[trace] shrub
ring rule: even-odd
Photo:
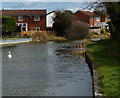
[[[67,30],[66,33],[67,31],[67,38],[72,39],[82,39],[88,37],[89,33],[89,27],[87,25],[83,24],[80,22],[72,21],[71,25],[70,26]]]
[[[66,34],[66,29],[70,26],[71,22],[73,19],[74,18],[72,14],[74,14],[70,11],[66,10],[64,11],[56,11],[55,13],[55,17],[53,17],[53,21],[54,21],[53,25],[53,29],[56,31],[58,36],[65,36]]]
[[[14,32],[16,29],[16,21],[14,17],[11,17],[6,16],[2,17],[2,30],[4,33],[9,32]]]
[[[40,42],[53,41],[61,42],[62,41],[66,41],[68,39],[61,37],[57,37],[53,35],[47,34],[43,32],[38,32],[34,33],[34,34],[29,37],[31,37],[33,42]]]
[[[21,32],[21,26],[16,26],[16,28],[15,32]]]
[[[106,30],[105,29],[101,29],[100,33],[103,34],[107,33],[106,32]]]
[[[24,34],[23,37],[25,38],[29,38],[31,37],[27,34]]]

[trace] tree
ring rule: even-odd
[[[103,4],[105,5],[107,12],[111,19],[111,22],[108,24],[110,25],[111,37],[116,40],[119,40],[120,42],[120,2],[104,2]]]
[[[16,29],[16,22],[15,18],[6,16],[5,16],[3,17],[2,18],[2,29],[3,33],[14,32]]]
[[[72,21],[71,25],[69,27],[66,32],[67,32],[67,38],[72,39],[83,39],[89,36],[89,26],[88,26],[84,24],[79,21]]]
[[[97,14],[102,16],[103,17],[109,16],[111,20],[111,22],[109,22],[110,31],[111,35],[111,39],[112,38],[115,40],[119,40],[120,42],[120,1],[118,2],[97,2],[87,4],[90,5],[87,7],[91,9],[92,8],[96,11],[93,11]],[[89,7],[90,6],[92,7]]]
[[[55,29],[57,31],[57,35],[60,36],[65,36],[66,34],[66,29],[70,26],[71,22],[73,19],[73,15],[71,14],[74,14],[70,11],[64,10],[66,11],[56,11],[55,13],[55,17],[53,19],[54,23],[53,24],[54,31]]]

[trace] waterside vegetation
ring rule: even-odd
[[[95,70],[100,74],[98,75],[99,81],[99,85],[101,88],[101,93],[105,96],[119,96],[120,93],[119,92],[120,85],[119,84],[119,80],[120,64],[119,60],[120,58],[120,54],[119,52],[120,48],[119,44],[114,41],[115,40],[109,39],[103,39],[105,40],[101,40],[97,42],[90,42],[87,47],[89,48],[88,54],[89,53],[92,57],[92,61],[95,62],[96,68]]]
[[[67,39],[66,38],[53,35],[47,34],[43,32],[38,32],[36,33],[31,35],[30,38],[32,38],[32,42],[40,42],[53,41],[58,41],[56,42],[61,41],[59,42],[63,41],[67,41]]]

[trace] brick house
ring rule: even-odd
[[[74,17],[75,16],[77,20],[79,20],[83,23],[87,24],[88,26],[93,27],[98,23],[102,21],[101,20],[100,16],[98,16],[94,13],[89,11],[78,11],[74,13]]]
[[[25,31],[38,30],[36,31],[42,30],[46,30],[46,10],[2,10],[2,16],[9,16],[17,18],[16,19],[16,24],[17,26],[21,26],[21,31]]]

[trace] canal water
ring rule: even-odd
[[[70,50],[69,46],[74,46],[80,42],[78,41],[73,41],[75,42],[54,43],[56,42],[38,43],[25,43],[13,45],[5,46],[2,47],[2,95],[5,96],[92,96],[92,78],[87,64],[85,61],[84,57],[80,56],[75,56],[68,54],[70,53],[64,52]],[[7,56],[9,51],[11,51],[13,57],[9,59]]]

